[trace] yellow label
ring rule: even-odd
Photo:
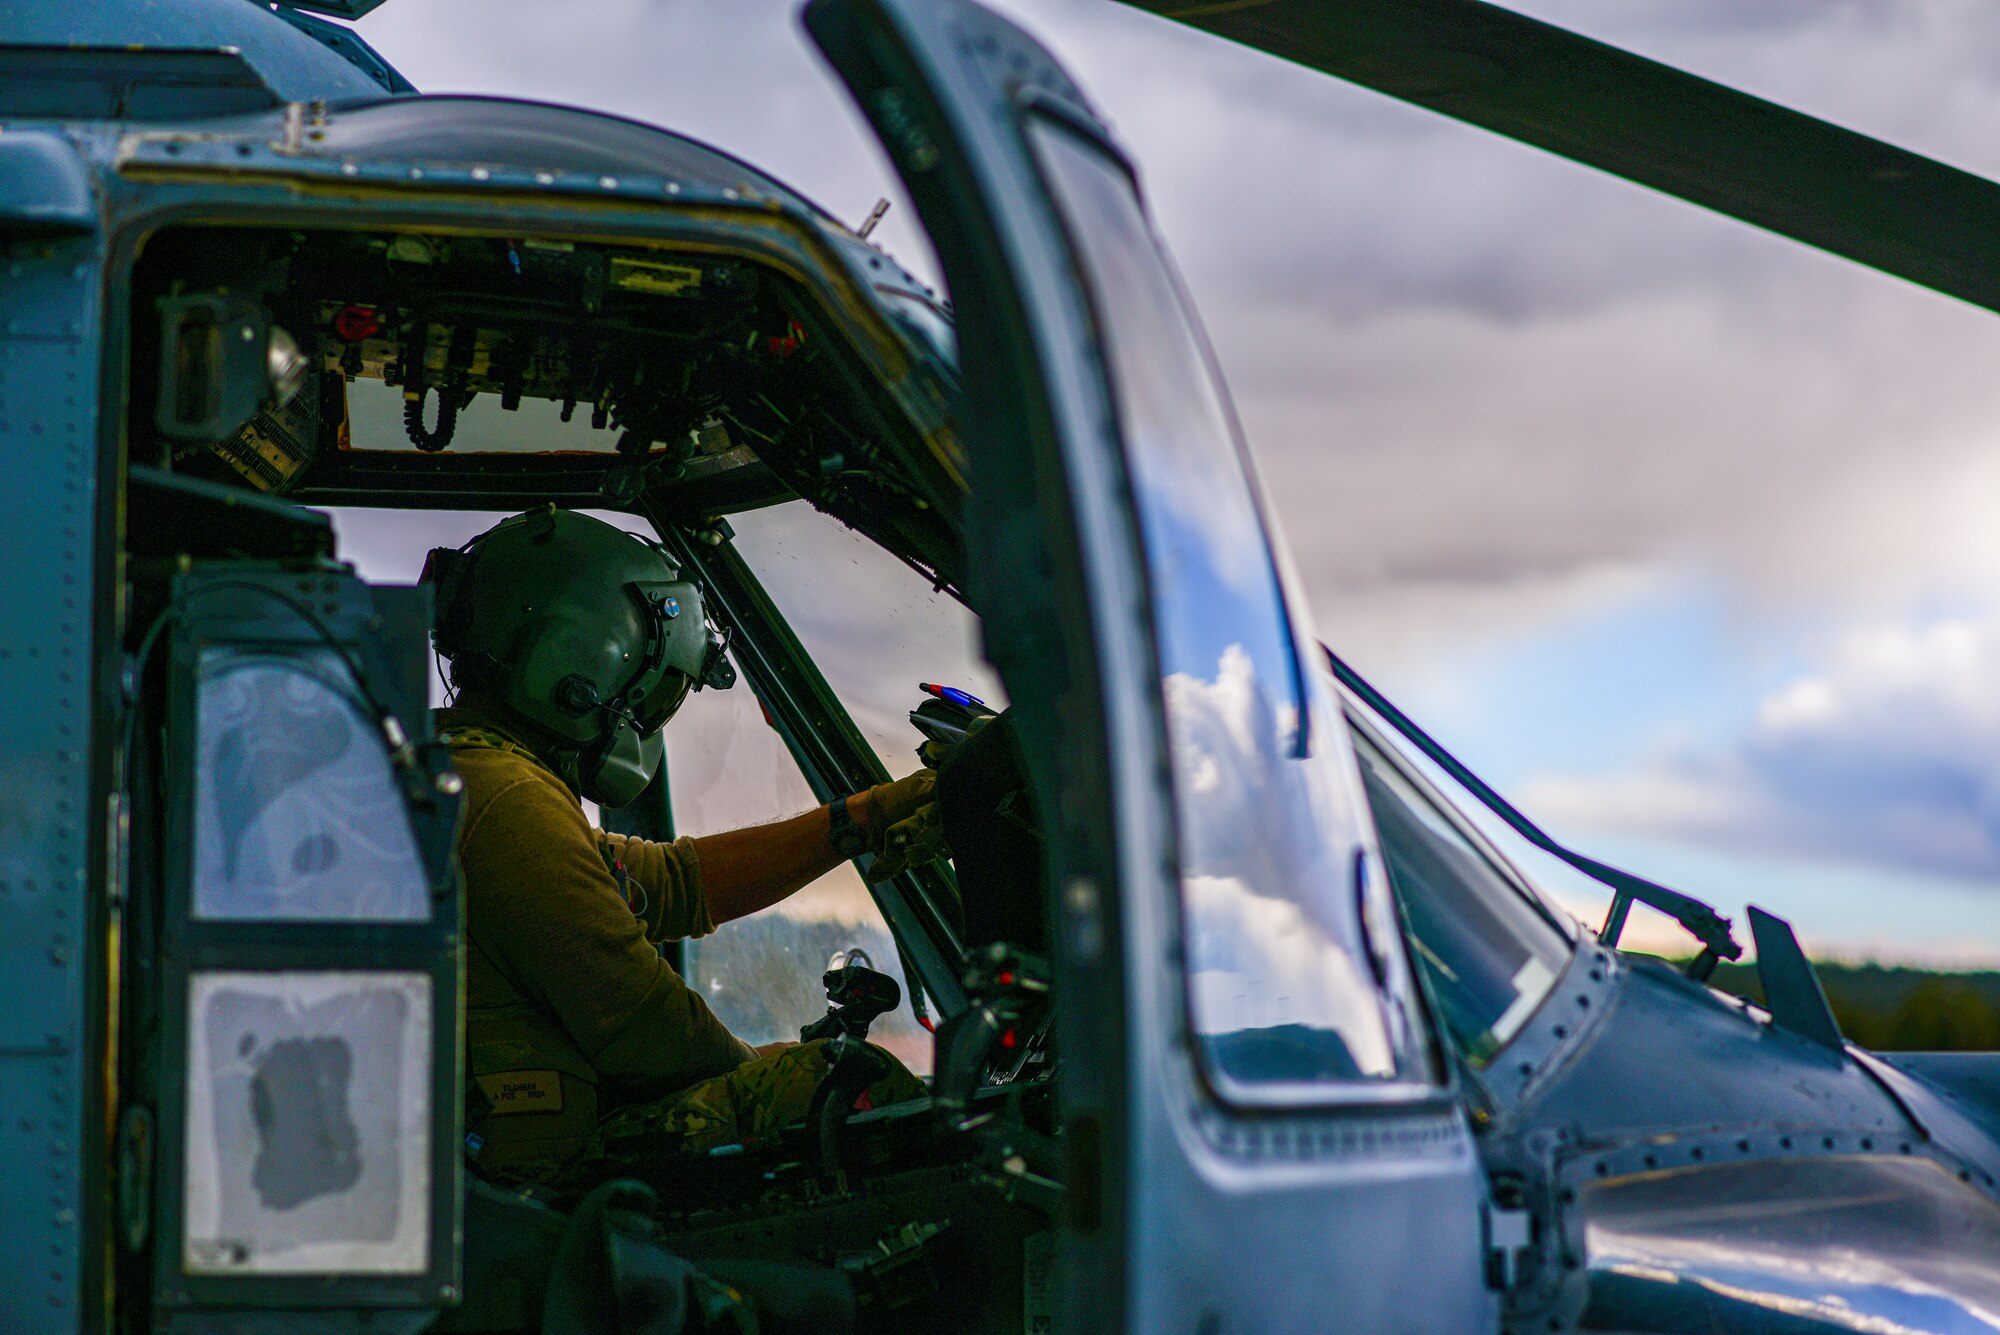
[[[700,287],[702,271],[694,267],[614,256],[610,266],[610,280],[614,286],[629,290],[669,296],[690,294]]]
[[[493,1106],[491,1116],[540,1112],[559,1112],[563,1105],[561,1073],[551,1070],[517,1070],[475,1077],[477,1082]]]

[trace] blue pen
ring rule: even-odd
[[[920,689],[938,698],[961,707],[984,709],[988,708],[983,701],[969,693],[953,687],[919,682]]]

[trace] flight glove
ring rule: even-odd
[[[866,876],[871,883],[885,880],[905,870],[948,855],[949,850],[944,841],[942,821],[935,798],[936,772],[927,767],[892,783],[878,785],[871,789],[868,832],[871,852],[875,855]]]

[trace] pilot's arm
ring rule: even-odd
[[[667,844],[616,835],[599,835],[569,792],[545,772],[518,781],[487,802],[461,840],[461,859],[468,893],[476,898],[468,913],[474,945],[487,952],[528,998],[554,1015],[602,1076],[674,1088],[732,1070],[755,1052],[735,1036],[654,949],[655,941],[706,935],[717,924],[776,903],[849,856],[833,844],[831,812],[825,807],[773,824]],[[924,771],[848,799],[848,809],[862,835],[877,841],[931,798],[933,775]],[[623,887],[597,847],[600,836],[623,864],[628,880]]]
[[[831,804],[785,820],[666,844],[614,833],[599,834],[631,877],[631,907],[645,925],[649,940],[667,941],[705,935],[720,924],[753,914],[790,896],[852,856],[855,850],[841,847],[835,836]],[[928,769],[844,798],[849,824],[865,847],[880,851],[888,833],[931,801],[936,779]]]
[[[689,840],[699,865],[706,906],[713,925],[747,916],[786,898],[852,856],[860,848],[842,848],[834,830],[834,807],[830,804],[783,821]],[[877,786],[844,799],[849,823],[864,848],[880,852],[889,833],[933,799],[935,774],[926,768],[898,781]]]

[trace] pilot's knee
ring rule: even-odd
[[[884,1070],[867,1089],[868,1098],[873,1105],[879,1106],[925,1096],[927,1090],[921,1079],[911,1072],[901,1059],[878,1045],[871,1043],[868,1047],[884,1066]]]

